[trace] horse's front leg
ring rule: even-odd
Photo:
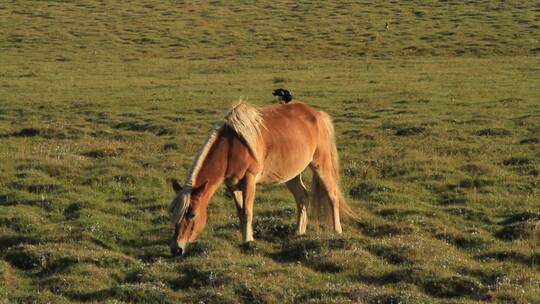
[[[254,241],[253,234],[252,222],[253,216],[253,207],[255,195],[256,187],[256,180],[254,175],[250,173],[247,173],[244,179],[243,200],[243,206],[244,226],[242,231],[243,239],[243,243]]]
[[[230,193],[234,200],[237,211],[237,215],[239,219],[240,223],[240,228],[243,234],[245,230],[245,223],[243,197],[243,191],[239,190],[235,186],[227,184],[227,187]]]

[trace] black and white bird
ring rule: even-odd
[[[278,97],[280,103],[287,103],[293,100],[293,98],[294,98],[288,90],[281,88],[280,88],[273,91],[272,95]]]

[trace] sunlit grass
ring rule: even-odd
[[[309,302],[428,303],[535,302],[540,297],[538,207],[540,192],[540,109],[538,49],[539,21],[532,4],[479,2],[471,3],[364,3],[270,2],[243,4],[214,1],[206,3],[124,3],[24,1],[0,5],[0,298],[8,302],[86,302],[115,301],[146,303],[198,302],[211,303],[240,303]],[[270,92],[277,87],[287,87],[301,100],[332,115],[336,124],[344,187],[353,209],[362,217],[359,223],[345,223],[342,237],[308,228],[308,236],[294,238],[295,204],[284,186],[265,186],[258,189],[255,210],[255,251],[242,250],[234,203],[220,190],[209,207],[209,225],[185,258],[169,258],[168,204],[173,194],[165,179],[185,176],[195,152],[212,125],[239,98],[262,106],[276,102]]]

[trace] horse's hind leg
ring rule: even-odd
[[[300,174],[289,181],[285,183],[294,196],[297,206],[298,212],[296,234],[301,235],[305,234],[306,230],[307,222],[307,206],[309,202],[309,196],[306,188],[303,182]]]
[[[330,153],[320,153],[323,151],[318,151],[315,154],[314,159],[310,166],[314,173],[312,185],[315,189],[319,188],[319,190],[315,192],[318,197],[314,197],[314,203],[323,204],[330,202],[332,209],[332,218],[334,231],[337,233],[342,233],[342,229],[340,221],[340,193],[339,186],[332,173],[333,168]],[[326,210],[323,205],[321,210]],[[316,208],[319,206],[313,206]]]

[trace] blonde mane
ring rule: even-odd
[[[224,123],[222,122],[217,122],[214,126],[210,133],[207,136],[203,144],[199,148],[192,163],[192,165],[189,171],[182,191],[176,197],[171,204],[170,209],[172,213],[171,222],[174,224],[178,223],[189,206],[190,202],[190,197],[193,184],[200,170],[205,159],[223,127]]]
[[[244,139],[254,157],[257,158],[257,145],[260,135],[260,131],[263,126],[263,121],[260,111],[254,106],[244,102],[239,102],[226,114],[224,120],[216,123],[197,152],[191,167],[189,171],[182,191],[175,198],[172,202],[169,209],[172,212],[171,221],[173,225],[179,222],[188,208],[190,203],[191,191],[198,174],[211,148],[216,141],[225,124],[233,129],[236,133]]]
[[[262,116],[258,108],[250,104],[240,101],[226,114],[224,123],[234,130],[239,136],[243,138],[254,157],[258,160],[257,151],[257,144],[259,140],[261,128],[264,127]]]
[[[209,152],[212,146],[216,140],[223,126],[223,122],[217,122],[213,128],[207,136],[203,144],[199,148],[197,152],[189,172],[185,183],[185,187],[189,188],[193,187],[193,184],[201,168],[202,164]]]

